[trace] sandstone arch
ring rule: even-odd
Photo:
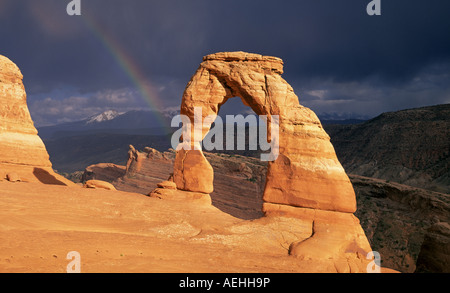
[[[279,157],[273,162],[269,162],[264,197],[264,209],[267,213],[279,209],[278,205],[351,213],[356,212],[356,203],[354,191],[349,179],[337,158],[333,147],[317,116],[309,109],[300,105],[292,87],[280,76],[283,72],[283,61],[279,58],[241,52],[226,52],[206,56],[197,71],[189,82],[184,92],[181,107],[181,114],[189,117],[194,124],[194,107],[201,107],[203,118],[210,115],[217,115],[221,106],[229,99],[237,96],[258,115],[279,116]],[[213,191],[213,170],[201,151],[192,150],[177,152],[174,168],[174,179],[178,189],[208,194]],[[202,128],[202,140],[209,130],[208,126]]]
[[[289,254],[304,259],[329,259],[338,272],[365,271],[367,263],[366,257],[371,248],[359,221],[353,214],[356,210],[356,199],[352,184],[337,158],[333,147],[317,116],[308,108],[301,106],[292,88],[281,76],[283,72],[283,61],[278,58],[242,52],[226,52],[206,56],[184,91],[181,107],[181,114],[186,116],[194,123],[195,113],[194,109],[199,106],[202,110],[202,120],[211,115],[215,118],[221,106],[229,99],[237,96],[258,115],[279,116],[279,156],[275,161],[269,162],[263,198],[263,210],[265,218],[290,217],[297,218],[311,236],[294,242],[289,246]],[[196,200],[200,203],[211,203],[209,195],[213,190],[214,171],[201,150],[189,150],[179,149],[176,154],[173,177],[177,190],[158,188],[151,192],[150,197],[184,200]],[[200,140],[204,138],[210,129],[210,123],[202,126]],[[183,132],[184,137],[190,134]],[[191,146],[195,146],[195,138]]]

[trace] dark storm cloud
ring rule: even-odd
[[[285,61],[285,77],[293,86],[301,101],[319,113],[334,110],[376,115],[380,111],[419,106],[433,102],[440,103],[449,102],[450,26],[450,0],[421,1],[417,0],[382,0],[382,16],[369,17],[365,12],[369,0],[261,1],[238,0],[220,1],[194,0],[164,1],[82,0],[82,16],[68,17],[65,10],[68,0],[0,0],[0,54],[6,55],[19,65],[25,76],[25,82],[30,98],[80,102],[69,95],[54,95],[60,89],[73,90],[73,96],[82,95],[87,96],[104,91],[120,91],[135,92],[135,85],[114,57],[112,53],[86,19],[92,19],[100,29],[116,42],[143,75],[157,87],[162,98],[169,106],[179,104],[183,89],[204,55],[215,52],[240,50],[282,57]],[[130,103],[137,98],[130,95]]]

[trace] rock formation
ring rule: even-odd
[[[430,249],[424,255],[421,250],[428,229],[438,222],[443,223],[450,222],[450,197],[444,194],[374,178],[369,178],[350,174],[349,176],[355,189],[358,205],[358,209],[355,214],[359,219],[373,250],[379,252],[382,258],[382,265],[406,273],[414,273],[419,254],[422,254],[422,261],[427,261],[435,255],[434,259],[439,259],[443,252],[439,249]]]
[[[84,184],[84,188],[97,189],[103,189],[115,191],[116,189],[111,183],[99,180],[89,180]]]
[[[145,155],[136,150],[133,145],[129,145],[128,158],[126,165],[126,173],[130,175],[132,175],[140,171],[142,166],[142,161],[145,157]]]
[[[205,156],[213,168],[215,176],[214,181],[214,192],[210,195],[213,206],[226,213],[244,220],[254,220],[262,217],[262,194],[264,186],[267,164],[256,158],[247,157],[238,155],[216,154],[205,152]],[[162,193],[175,194],[180,192],[173,181],[173,167],[176,154],[172,148],[165,152],[160,152],[147,146],[143,151],[149,155],[143,159],[141,170],[133,175],[127,174],[124,166],[106,163],[91,165],[85,169],[81,182],[85,182],[93,179],[111,182],[119,191],[131,192],[149,195],[150,189],[156,198],[162,198]],[[137,162],[132,161],[131,170]]]
[[[180,112],[193,120],[195,107],[201,107],[203,118],[212,115],[217,115],[221,106],[229,99],[237,96],[241,98],[244,104],[250,106],[256,114],[270,116],[279,115],[280,138],[279,136],[280,154],[276,161],[269,163],[269,167],[264,198],[266,202],[308,208],[353,213],[356,209],[355,195],[349,179],[338,161],[328,135],[324,131],[318,118],[311,110],[300,105],[292,87],[280,76],[283,72],[283,61],[277,58],[239,52],[214,54],[204,57],[204,61],[190,81],[184,93]],[[198,192],[211,193],[212,187],[212,170],[200,152],[194,150],[178,152],[174,170],[174,179],[179,189]],[[204,126],[202,138],[208,133],[209,128]],[[201,176],[194,176],[195,172],[201,172]],[[196,166],[191,166],[195,162]]]
[[[301,106],[292,88],[281,76],[283,72],[283,61],[278,58],[240,52],[227,52],[205,56],[197,71],[191,79],[184,92],[181,107],[181,114],[187,116],[194,125],[195,108],[202,108],[201,140],[205,137],[210,129],[210,123],[205,123],[206,117],[216,117],[221,107],[229,98],[238,97],[258,115],[265,115],[269,121],[279,116],[279,137],[272,137],[269,129],[267,137],[279,140],[279,156],[275,161],[269,162],[265,185],[263,210],[268,217],[279,216],[299,218],[310,223],[311,235],[308,239],[292,243],[289,254],[302,258],[315,259],[326,259],[346,256],[357,259],[361,263],[371,248],[357,218],[353,214],[356,210],[356,202],[354,190],[349,179],[337,158],[329,137],[315,114],[308,108]],[[180,149],[176,154],[173,180],[179,190],[207,195],[213,191],[213,169],[201,150],[188,150]],[[194,137],[194,130],[189,134],[185,128],[182,137]],[[199,142],[194,139],[190,146],[194,146]]]
[[[423,243],[421,249],[417,262],[416,272],[423,273],[450,273],[450,225],[445,222],[438,222],[429,229],[428,230]]]
[[[100,163],[98,164],[91,165],[85,168],[84,172],[81,177],[81,182],[85,182],[91,180],[99,180],[104,181],[111,182],[125,175],[126,173],[126,167],[110,163]]]
[[[450,200],[447,195],[382,180],[348,174],[356,193],[358,208],[355,215],[359,220],[372,249],[380,253],[383,267],[387,267],[405,273],[412,273],[416,271],[416,263],[427,229],[437,222],[449,222],[450,208]],[[214,169],[214,191],[211,195],[212,206],[227,214],[239,219],[257,221],[263,216],[262,209],[262,196],[267,168],[267,162],[262,162],[259,158],[255,158],[229,154],[204,152],[205,156]],[[98,179],[110,182],[120,191],[133,192],[147,195],[150,190],[157,190],[153,197],[160,198],[169,192],[164,189],[172,189],[171,195],[173,199],[180,191],[175,192],[176,185],[171,178],[175,155],[173,150],[162,153],[150,148],[143,149],[149,156],[143,162],[141,171],[132,177],[124,176],[125,167],[111,164],[98,164],[86,168],[85,177],[91,179]],[[432,249],[426,258],[432,257],[431,251],[440,254],[439,250]]]
[[[71,185],[71,182],[54,173],[49,157],[44,144],[38,135],[37,131],[32,120],[27,106],[26,93],[22,80],[23,76],[18,67],[6,57],[0,55],[0,169],[6,173],[16,173],[22,181],[34,181],[49,184]]]
[[[450,193],[450,138],[448,134],[450,127],[450,104],[443,104],[434,106],[384,113],[366,122],[352,125],[324,125],[327,132],[331,137],[339,159],[348,173],[352,174],[397,182],[403,184],[432,190],[443,193]]]
[[[21,178],[15,173],[9,173],[6,175],[6,179],[10,182],[20,182],[21,180]]]

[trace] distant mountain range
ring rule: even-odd
[[[38,127],[39,135],[43,140],[56,139],[63,137],[67,137],[100,133],[138,135],[168,135],[177,129],[174,128],[173,130],[167,127],[170,123],[172,118],[179,113],[178,111],[168,110],[161,113],[157,113],[153,111],[132,111],[121,113],[114,110],[109,110],[80,121],[72,122],[50,126]],[[366,120],[354,119],[339,119],[342,116],[330,115],[323,116],[328,119],[321,119],[323,124],[355,124],[364,122]],[[222,117],[224,121],[226,117]],[[338,119],[331,119],[334,117]]]
[[[55,169],[61,172],[72,172],[82,170],[89,165],[102,162],[108,162],[124,165],[129,144],[134,145],[138,150],[148,146],[164,151],[171,147],[170,139],[172,134],[177,128],[162,127],[162,124],[169,125],[173,116],[177,115],[179,111],[170,109],[158,114],[152,111],[132,111],[124,113],[120,113],[114,110],[109,110],[80,121],[38,128],[39,135],[45,143]],[[351,124],[363,122],[362,120],[327,120],[322,123],[330,124]],[[260,155],[252,151],[241,151],[240,155]],[[221,113],[224,122],[226,122],[225,115],[231,113]]]
[[[119,116],[124,114],[125,113],[120,113],[114,110],[109,110],[102,113],[91,117],[87,120],[86,124],[99,123],[112,120],[118,117]]]
[[[113,110],[110,110],[80,121],[72,122],[51,126],[47,126],[38,128],[39,134],[43,140],[56,139],[63,137],[67,137],[99,133],[141,135],[166,135],[170,131],[163,125],[170,125],[172,112],[161,113],[157,113],[150,111],[132,111],[124,113],[119,113]]]

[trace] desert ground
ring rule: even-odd
[[[0,273],[65,273],[71,260],[66,258],[69,252],[76,251],[81,255],[81,273],[120,273],[124,272],[179,273],[244,273],[248,272],[265,273],[286,273],[306,272],[316,269],[327,271],[336,269],[327,265],[301,261],[288,255],[288,246],[291,238],[308,237],[300,220],[284,218],[265,218],[247,221],[230,216],[211,205],[194,202],[170,201],[156,199],[139,194],[97,189],[84,189],[78,186],[71,187],[22,182],[13,183],[5,181],[0,183]]]

